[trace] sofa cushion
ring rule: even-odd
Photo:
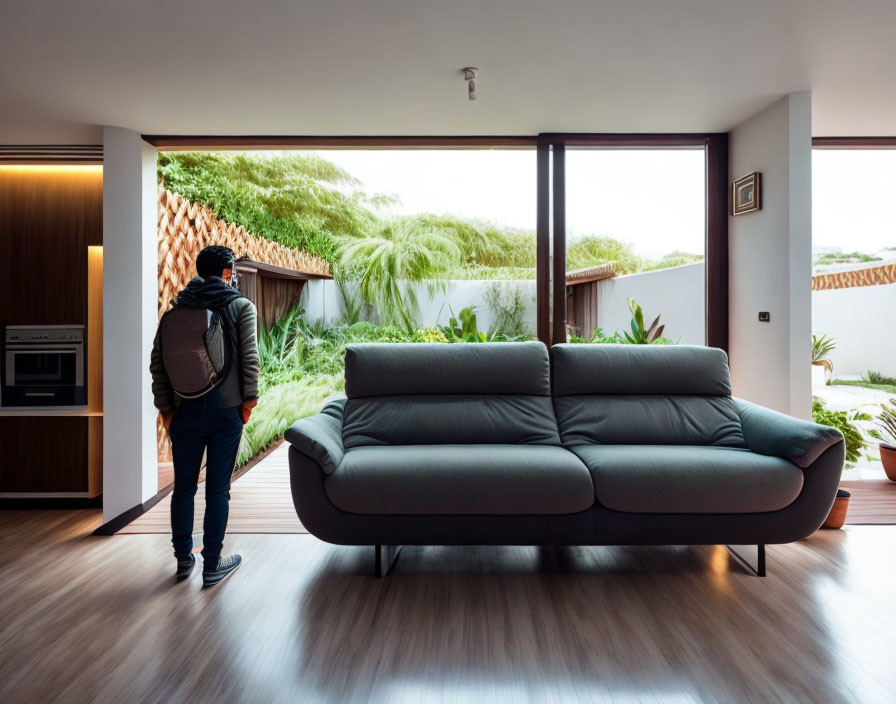
[[[700,346],[676,345],[559,344],[551,348],[553,396],[593,394],[623,394],[731,396],[731,384],[727,356],[722,349]]]
[[[446,344],[406,343],[365,343],[349,345],[346,349],[345,368],[346,394],[349,400],[363,397],[417,394],[517,394],[550,396],[550,364],[547,349],[542,342],[516,343]]]
[[[714,445],[728,447],[746,447],[736,406],[730,397],[688,396],[683,395],[657,396],[645,395],[602,394],[558,397],[554,402],[557,422],[562,434],[563,444],[568,446],[585,443],[626,444],[651,444]]]
[[[612,510],[635,513],[685,513],[692,514],[769,512],[785,508],[797,498],[803,486],[803,472],[791,462],[781,458],[757,454],[745,449],[680,445],[652,446],[587,444],[570,448],[587,466],[592,475],[596,499],[602,505]]]
[[[547,348],[540,342],[526,343],[458,344],[351,344],[346,351],[346,400],[343,438],[346,449],[374,445],[403,445],[460,443],[561,445],[550,394],[550,372]]]
[[[346,406],[343,433],[345,448],[373,445],[449,444],[453,442],[497,444],[561,444],[550,397],[527,395],[444,394],[372,397],[349,400]]]
[[[464,444],[460,445],[442,445],[361,447],[347,451],[335,472],[326,478],[325,489],[333,504],[344,511],[361,514],[500,515],[567,514],[586,510],[594,504],[594,490],[588,470],[574,454],[560,447],[538,446]]]
[[[568,446],[581,443],[711,445],[746,448],[738,412],[730,395],[731,387],[726,355],[722,350],[707,347],[667,345],[562,344],[551,348],[554,406],[563,444]]]

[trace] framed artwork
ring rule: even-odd
[[[758,172],[754,172],[748,175],[734,181],[732,188],[732,215],[739,215],[759,210],[761,207],[761,174]]]

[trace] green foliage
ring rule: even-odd
[[[878,384],[857,380],[834,379],[829,382],[831,385],[842,386],[852,386],[877,390],[884,391],[892,394],[896,394],[896,384],[891,385],[885,384]]]
[[[630,335],[626,332],[622,333],[629,344],[651,344],[662,338],[662,333],[665,327],[659,323],[661,315],[657,316],[648,328],[645,328],[643,312],[640,305],[633,299],[629,297],[628,304],[632,316],[631,327],[632,334]]]
[[[819,336],[813,333],[812,336],[812,363],[818,365],[823,366],[831,373],[833,373],[833,365],[827,355],[836,348],[836,342],[831,338],[826,335]]]
[[[896,386],[896,378],[886,376],[879,372],[869,370],[862,375],[862,380],[867,383],[877,385]]]
[[[332,261],[335,256],[336,236],[359,236],[371,228],[375,219],[372,209],[374,199],[366,195],[358,182],[342,169],[314,154],[267,155],[212,152],[168,152],[158,155],[158,174],[166,188],[179,193],[188,200],[207,204],[222,219],[242,225],[250,232],[290,247],[298,248]]]
[[[261,397],[244,430],[237,458],[237,466],[241,466],[282,438],[286,430],[295,420],[317,413],[326,398],[344,388],[344,379],[342,375],[308,375],[300,379],[269,387]]]
[[[476,307],[469,306],[462,309],[456,316],[452,309],[448,325],[439,328],[447,341],[451,343],[474,343],[520,341],[531,339],[531,335],[528,332],[512,336],[496,330],[490,331],[489,333],[479,330],[476,313]]]
[[[567,269],[571,271],[611,262],[615,264],[617,274],[625,274],[634,273],[640,270],[642,265],[642,259],[634,254],[630,245],[606,236],[597,236],[591,235],[579,239],[569,244],[567,251]]]
[[[877,428],[870,430],[869,434],[880,442],[893,448],[896,448],[896,398],[889,398],[889,405],[884,405],[881,412],[876,418]]]
[[[518,286],[512,283],[500,282],[493,282],[487,286],[484,295],[486,306],[492,314],[493,320],[489,335],[501,334],[512,337],[532,334],[523,320],[525,309],[522,292]]]
[[[856,251],[848,253],[836,252],[838,253],[826,253],[819,256],[814,263],[816,265],[822,265],[848,263],[859,263],[877,261],[881,261],[883,258]]]
[[[400,326],[409,331],[414,329],[419,308],[415,287],[405,284],[426,281],[434,285],[444,281],[446,272],[461,259],[462,252],[450,230],[442,229],[424,219],[414,218],[397,218],[381,224],[377,229],[356,237],[342,237],[339,246],[339,265],[349,279],[357,277],[361,297],[375,309],[382,324]]]
[[[856,410],[851,412],[843,411],[835,411],[828,409],[824,400],[819,397],[813,397],[812,410],[813,419],[817,423],[835,428],[843,434],[846,447],[846,466],[850,467],[855,465],[867,443],[855,423],[857,421],[872,420],[869,415]]]
[[[653,271],[658,270],[702,262],[705,258],[703,255],[677,251],[674,251],[664,256],[658,260],[644,262],[640,269],[641,272]]]

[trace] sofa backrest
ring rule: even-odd
[[[551,348],[552,386],[556,416],[564,445],[591,443],[616,444],[676,444],[745,447],[739,415],[731,397],[731,384],[727,356],[724,351],[711,347],[671,345],[561,344]]]
[[[346,449],[368,445],[455,444],[490,444],[521,443],[559,445],[560,439],[550,394],[550,366],[547,348],[540,342],[519,343],[476,343],[438,344],[416,343],[373,343],[350,345],[346,351],[346,397],[343,440]]]

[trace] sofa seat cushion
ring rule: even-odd
[[[602,505],[612,510],[635,513],[667,513],[712,514],[771,512],[784,508],[797,498],[803,486],[803,471],[787,459],[757,454],[745,449],[704,446],[664,445],[578,445],[570,448],[587,466],[593,478],[596,499]]]
[[[590,474],[576,455],[560,447],[524,445],[468,445],[415,445],[358,447],[347,451],[338,467],[326,480],[325,489],[333,504],[344,511],[361,514],[469,515],[547,515],[577,513],[594,505],[594,491]]]

